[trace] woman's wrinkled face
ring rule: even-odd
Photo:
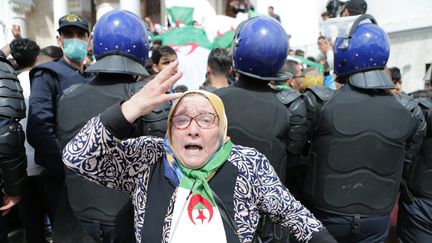
[[[172,117],[173,119],[177,116],[186,116],[189,118],[194,118],[186,128],[182,129],[176,128],[171,121],[171,142],[173,151],[179,161],[188,168],[196,169],[202,167],[219,147],[218,117],[216,116],[213,124],[207,128],[200,127],[197,122],[195,117],[201,114],[207,114],[209,113],[216,114],[215,110],[208,99],[201,95],[191,95],[183,98],[178,105],[176,110]]]

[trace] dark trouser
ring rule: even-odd
[[[123,243],[132,242],[130,243],[136,242],[134,234],[134,229],[133,225],[125,226],[113,226],[87,222],[81,221],[82,224],[85,230],[96,242],[101,243]]]
[[[42,180],[39,176],[28,176],[27,184],[20,203],[18,205],[18,210],[24,227],[26,239],[26,243],[47,243],[47,240],[45,239],[44,220],[47,213],[47,197],[46,193],[44,189],[44,184]]]
[[[47,197],[46,200],[48,206],[47,209],[48,215],[52,225],[55,227],[55,218],[60,197],[61,194],[64,186],[64,180],[59,180],[58,178],[51,176],[49,173],[43,172],[42,173],[39,177],[43,184],[43,189],[45,192]]]
[[[2,216],[0,213],[0,243],[6,243],[8,242],[7,237],[8,232],[7,215],[6,216]],[[0,199],[1,205],[3,205],[1,197]],[[0,192],[0,196],[2,197],[3,196]]]
[[[402,242],[409,243],[413,242],[418,243],[428,243],[432,242],[432,199],[423,199],[415,197],[412,198],[412,201],[405,197],[407,195],[401,195],[401,197],[399,200],[399,205],[398,222],[397,226],[398,232],[399,237]]]
[[[345,216],[324,212],[317,209],[314,214],[323,224],[333,237],[340,243],[375,243],[384,242],[389,230],[390,216],[364,217]]]

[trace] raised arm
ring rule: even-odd
[[[178,62],[173,62],[137,93],[121,105],[117,104],[109,108],[99,116],[92,118],[83,128],[66,146],[63,152],[63,160],[66,166],[85,177],[102,185],[131,192],[134,188],[134,178],[141,173],[147,170],[149,164],[154,163],[164,154],[162,146],[162,140],[150,137],[142,137],[131,139],[126,139],[132,134],[135,127],[133,123],[137,118],[146,114],[169,100],[178,98],[182,94],[168,94],[166,93],[181,76],[183,74],[177,72]]]

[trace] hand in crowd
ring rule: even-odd
[[[3,202],[4,204],[0,207],[1,215],[4,216],[10,211],[12,207],[18,203],[21,199],[21,197],[19,196],[14,197],[6,195],[4,195],[3,198]]]
[[[327,40],[323,38],[318,41],[318,47],[320,51],[324,54],[326,54],[327,51],[332,49],[332,45],[329,40]]]
[[[158,74],[154,79],[149,82],[137,93],[133,96],[127,101],[122,104],[121,109],[126,119],[132,124],[137,118],[146,114],[150,112],[162,104],[170,100],[176,99],[180,97],[183,93],[173,93],[171,94],[167,93],[173,86],[182,76],[182,72],[177,72],[178,62],[177,60],[171,63]]]
[[[12,25],[12,27],[11,31],[14,38],[14,39],[18,39],[22,38],[21,34],[21,30],[19,25],[14,25],[16,24]]]

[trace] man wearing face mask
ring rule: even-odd
[[[64,171],[62,162],[60,142],[56,132],[57,128],[57,105],[65,89],[74,84],[86,83],[92,78],[91,74],[84,73],[84,69],[83,60],[87,53],[87,49],[89,42],[89,29],[87,20],[83,17],[73,14],[69,14],[59,19],[59,26],[57,40],[58,44],[63,50],[64,54],[62,58],[44,63],[33,68],[30,73],[31,93],[29,100],[29,108],[27,130],[28,140],[35,150],[35,162],[46,169],[43,175],[43,180],[45,185],[48,203],[48,214],[53,224],[56,209],[64,178]]]

